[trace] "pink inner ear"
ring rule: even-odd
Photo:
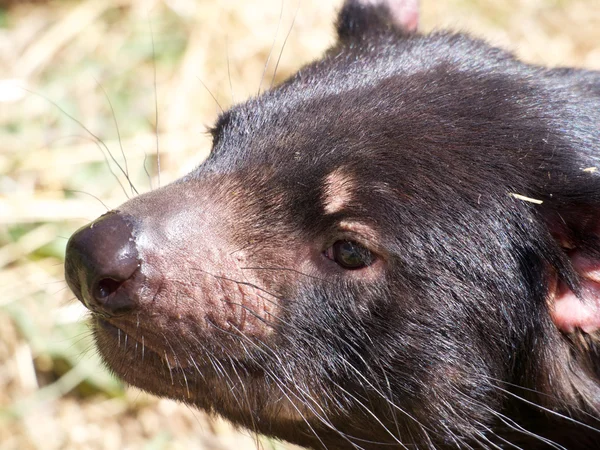
[[[600,260],[584,255],[576,250],[571,256],[573,266],[581,278],[581,298],[577,297],[564,283],[559,282],[553,304],[551,305],[553,321],[560,330],[566,333],[571,333],[578,328],[587,333],[591,333],[600,330]]]
[[[387,5],[395,24],[404,30],[413,32],[417,30],[419,18],[419,0],[360,0],[360,3],[374,5]]]

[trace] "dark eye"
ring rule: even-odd
[[[340,240],[335,243],[325,251],[325,256],[334,261],[344,269],[354,270],[363,268],[372,264],[375,258],[371,252],[361,245],[355,242],[346,240]]]

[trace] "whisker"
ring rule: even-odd
[[[328,449],[328,448],[311,425],[306,417],[302,413],[300,410],[288,395],[282,387],[284,387],[273,377],[271,377],[272,380],[282,393],[287,399],[288,401],[296,411],[298,414],[306,424],[309,429],[314,435],[319,442],[323,447],[324,449]]]
[[[303,0],[299,0],[297,6],[296,11],[295,11],[291,25],[287,33],[285,38],[277,60],[274,71],[269,88],[270,90],[273,87],[282,55],[286,45],[289,37],[293,29],[302,1]]]
[[[345,438],[345,434],[339,431],[329,420],[325,420],[312,406],[299,397],[288,387],[279,383],[279,380],[269,371],[265,370],[265,374],[275,383],[291,405],[296,411],[315,435],[315,436],[324,447],[327,448],[308,421],[286,392],[286,390],[310,410],[312,414],[316,417],[325,425]],[[242,331],[235,327],[240,335],[236,335],[220,328],[213,323],[209,322],[220,331],[226,333],[239,339],[243,338],[261,352],[265,352],[265,349],[260,347],[245,335]],[[281,368],[285,367],[279,356],[271,349],[263,343],[261,342],[270,352],[265,354],[272,356],[280,363],[279,366]],[[288,373],[288,378],[298,390],[299,386]],[[322,409],[318,403],[309,396],[309,398],[313,404]],[[346,438],[351,445],[358,449],[363,448],[353,443]]]
[[[270,267],[250,266],[245,267],[239,267],[239,269],[244,270],[262,270],[283,271],[287,271],[301,275],[307,278],[314,279],[326,283],[331,283],[331,281],[312,275],[299,271],[295,269],[283,267]]]
[[[257,96],[260,95],[261,88],[263,83],[266,72],[272,55],[278,34],[282,20],[283,13],[285,0],[281,0],[280,14],[272,44],[266,61],[263,70],[258,88],[257,92]]]
[[[330,379],[329,381],[333,383],[338,389],[347,395],[351,398],[360,406],[364,409],[366,413],[370,415],[396,443],[402,447],[402,448],[407,449],[407,447],[400,441],[398,437],[393,434],[377,416],[376,414],[354,395],[340,385],[336,382]]]
[[[182,365],[179,360],[179,358],[172,345],[169,339],[162,333],[161,333],[165,339],[171,351],[176,364],[180,367],[182,367]],[[188,381],[185,372],[185,370],[181,370],[181,373],[184,379],[184,381],[188,398],[191,398]],[[178,340],[177,336],[173,334],[172,330],[171,333],[172,334],[174,339]],[[167,363],[170,367],[171,365],[168,360]]]
[[[211,276],[215,278],[215,279],[219,279],[225,281],[229,281],[241,285],[250,287],[258,290],[272,296],[273,297],[280,300],[282,299],[282,297],[272,293],[263,288],[261,288],[255,284],[250,282],[242,281],[235,280],[224,276],[213,274],[207,271],[198,268],[194,268],[193,270],[201,272]]]
[[[387,443],[369,441],[345,434],[336,428],[331,422],[316,411],[315,407],[319,408],[324,415],[325,411],[316,400],[314,400],[310,394],[301,388],[290,373],[286,371],[287,377],[302,396],[301,398],[291,390],[283,385],[279,385],[280,389],[286,388],[289,393],[299,400],[305,406],[310,409],[311,413],[321,421],[325,425],[334,431],[346,440],[355,448],[362,448],[349,439],[353,439],[372,444],[387,445],[392,445]],[[232,325],[241,336],[236,335],[217,326],[213,322],[208,322],[220,331],[239,339],[242,337],[259,351],[264,354],[268,349],[267,355],[275,358],[278,362],[278,367],[282,368],[286,367],[278,354],[262,341],[258,340],[264,347],[259,347],[254,341],[249,338],[238,328],[234,325]],[[314,406],[314,407],[304,401],[308,398]],[[285,396],[291,401],[288,395]],[[274,377],[272,373],[268,373]]]
[[[525,387],[514,383],[512,383],[499,379],[490,376],[486,376],[486,378],[497,383],[503,384],[509,386],[528,392],[534,393],[541,396],[554,400],[561,401],[557,396],[534,389]],[[595,421],[600,423],[600,418],[578,407],[574,407],[573,410]]]
[[[144,171],[148,179],[149,183],[149,187],[152,192],[153,189],[153,185],[151,176],[146,165],[146,160],[147,162],[148,156],[147,154],[144,150],[143,167]]]
[[[454,388],[454,392],[461,396],[466,401],[488,412],[502,422],[509,428],[521,434],[529,436],[558,450],[567,450],[566,448],[556,443],[525,428],[512,419],[484,403],[471,397]],[[496,435],[499,439],[504,440],[501,437]],[[491,385],[489,386],[493,387],[495,386]]]
[[[44,95],[25,88],[21,88],[31,94],[42,98],[51,104],[72,121],[77,124],[89,135],[100,150],[105,160],[108,169],[113,177],[114,177],[128,199],[130,198],[124,186],[118,176],[113,170],[105,153],[105,150],[112,160],[126,177],[126,173],[114,157],[106,144],[80,121],[68,113],[54,101]],[[132,188],[131,182],[128,180]]]
[[[108,211],[110,211],[110,209],[100,198],[95,195],[88,192],[79,190],[65,189],[64,192],[77,193],[88,195],[96,200],[100,203],[101,203],[104,208]],[[70,238],[66,238],[64,239],[68,239]]]
[[[247,408],[250,413],[250,417],[251,421],[252,429],[255,435],[256,444],[257,448],[259,447],[258,426],[256,422],[255,417],[254,411],[251,404],[249,395],[244,382],[235,367],[234,362],[232,358],[228,358],[229,360],[231,369],[234,373],[238,380],[240,384]]]
[[[118,139],[120,150],[124,161],[125,169],[125,176],[129,183],[133,194],[139,195],[136,189],[130,180],[128,168],[128,164],[124,149],[122,144],[122,140],[115,111],[112,103],[108,94],[103,86],[99,81],[95,79],[96,83],[101,89],[110,108]]]
[[[496,411],[491,408],[485,408],[485,404],[481,404],[481,406],[488,410],[490,413],[496,417],[510,428],[516,431],[521,433],[532,437],[558,450],[569,450],[562,446],[552,441],[537,434],[525,429],[516,422],[508,417]]]
[[[594,427],[572,418],[568,416],[552,410],[536,403],[528,400],[518,395],[500,387],[495,385],[491,385],[496,389],[523,402],[527,404],[535,407],[545,412],[582,427],[600,434],[600,429]]]
[[[478,426],[494,436],[497,439],[508,445],[513,448],[519,450],[526,450],[517,445],[505,439],[496,433],[489,427],[478,421],[474,421]],[[493,442],[488,438],[486,437],[484,433],[480,431],[479,434],[483,439],[495,448],[502,450],[503,447],[501,447]]]
[[[223,108],[215,96],[212,92],[202,80],[200,77],[196,77],[199,82],[201,83],[204,88],[212,98],[215,102],[221,113],[225,112]]]
[[[157,75],[156,60],[155,43],[153,30],[151,22],[149,20],[149,26],[151,39],[152,49],[153,74],[154,96],[155,118],[155,139],[156,143],[157,173],[157,182],[159,189],[161,185],[161,170],[160,161],[159,128],[158,98],[157,93]]]
[[[367,378],[350,363],[345,358],[341,358],[341,361],[349,368],[359,376],[366,385],[370,387],[393,408],[399,411],[404,415],[411,419],[420,427],[425,431],[427,429],[418,420],[401,408],[392,402],[380,389],[375,387]],[[271,326],[267,321],[253,310],[245,305],[227,300],[223,300],[230,304],[234,304],[243,308],[264,323]],[[354,349],[350,343],[346,342],[351,352],[363,362],[364,367],[369,367],[369,366],[362,356]],[[289,328],[291,325],[276,315],[270,314],[268,315],[281,322]],[[319,327],[320,330],[330,334],[334,334],[333,331],[323,327]],[[313,338],[308,333],[302,332],[307,338]],[[247,282],[241,282],[229,279],[231,281],[247,285]],[[336,335],[335,337],[339,339]]]
[[[230,61],[229,52],[228,39],[226,36],[226,50],[227,68],[228,78],[231,96],[232,104],[235,104],[235,99],[233,87],[232,82],[230,66]]]

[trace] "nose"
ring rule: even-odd
[[[134,276],[139,267],[139,259],[135,241],[133,221],[131,217],[115,211],[111,211],[89,224],[79,229],[72,235],[67,244],[65,263],[65,276],[68,285],[80,301],[91,310],[105,316],[116,316],[125,314],[131,311],[135,305],[135,301],[123,285]]]

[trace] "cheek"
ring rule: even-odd
[[[241,340],[248,339],[258,342],[269,341],[276,330],[285,328],[281,318],[291,299],[298,298],[298,293],[305,284],[320,283],[322,279],[331,278],[332,272],[321,272],[312,259],[324,263],[322,255],[305,244],[299,243],[291,237],[284,243],[277,242],[277,248],[272,241],[256,245],[257,238],[251,244],[234,242],[224,238],[222,229],[219,236],[191,241],[165,242],[161,246],[139,246],[142,260],[141,269],[146,281],[142,289],[136,293],[140,300],[144,316],[150,318],[149,325],[178,336],[194,336],[199,333],[206,338],[222,340],[224,335],[237,356],[241,356],[244,350],[240,344]]]
[[[273,290],[273,283],[265,277],[263,271],[250,269],[253,264],[242,251],[231,257],[225,246],[216,246],[212,248],[187,249],[176,251],[163,249],[162,254],[148,253],[142,255],[142,271],[147,280],[144,293],[148,312],[154,316],[169,317],[175,320],[193,323],[200,327],[228,332],[238,332],[245,335],[265,338],[271,331],[269,325],[272,315],[276,313],[279,299],[277,291]]]

